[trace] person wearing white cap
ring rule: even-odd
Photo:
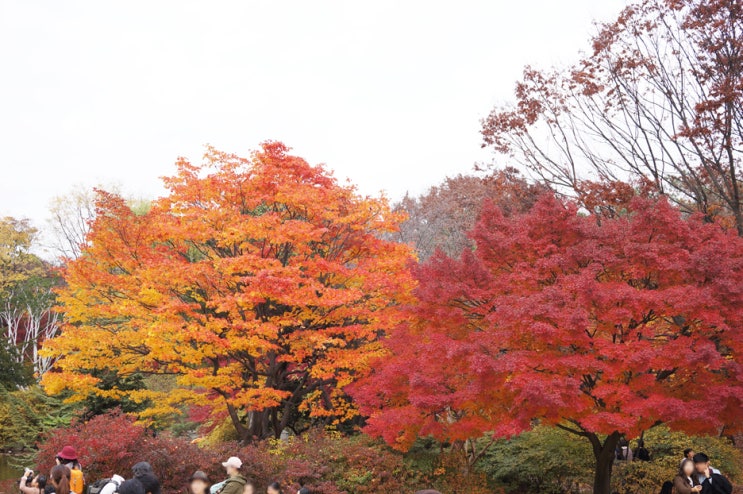
[[[104,485],[99,494],[113,494],[118,493],[119,488],[125,480],[122,476],[115,474],[111,478],[109,482]]]
[[[237,457],[231,457],[226,461],[221,464],[226,470],[228,477],[224,482],[219,494],[243,494],[244,487],[247,483],[247,479],[239,472],[242,467],[242,461]]]

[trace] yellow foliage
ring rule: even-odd
[[[33,228],[27,220],[17,220],[10,217],[0,218],[0,299],[7,297],[12,290],[19,284],[31,278],[44,275],[44,264],[39,258],[30,252],[37,235],[37,230]]]

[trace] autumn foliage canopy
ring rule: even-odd
[[[357,413],[342,388],[367,371],[370,359],[381,354],[380,334],[399,323],[397,305],[409,302],[413,281],[407,270],[412,253],[407,246],[380,239],[395,229],[403,217],[390,211],[385,200],[360,197],[351,186],[341,186],[326,170],[289,154],[284,144],[271,142],[247,159],[209,149],[204,167],[179,160],[177,176],[165,179],[168,195],[154,202],[146,214],[136,215],[121,197],[100,192],[96,215],[82,255],[64,268],[65,287],[59,295],[68,319],[63,334],[46,345],[47,354],[64,356],[56,372],[46,375],[43,383],[49,392],[69,390],[79,399],[91,394],[129,398],[149,405],[142,418],[180,413],[186,405],[207,405],[215,418],[229,416],[242,439],[280,435],[282,430],[319,420],[326,424],[351,418]],[[173,376],[170,389],[102,390],[95,372],[113,368],[122,376],[136,374]]]
[[[366,431],[401,449],[408,449],[417,437],[431,434],[445,440],[464,440],[491,432],[496,436],[509,436],[531,428],[535,419],[546,424],[557,424],[588,438],[602,450],[598,435],[613,438],[606,453],[611,460],[618,435],[637,437],[642,431],[662,422],[689,432],[716,433],[724,426],[739,424],[743,400],[743,239],[696,217],[686,220],[668,202],[636,198],[624,215],[607,218],[579,214],[576,207],[545,194],[529,212],[505,216],[495,205],[486,205],[472,235],[477,248],[464,250],[458,259],[439,254],[416,269],[418,303],[409,307],[409,317],[386,342],[393,356],[378,365],[373,375],[355,387],[354,394],[370,417]]]

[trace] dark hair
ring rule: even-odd
[[[269,484],[268,488],[276,490],[280,494],[284,493],[283,492],[279,483],[280,482],[274,482],[270,484]]]
[[[67,465],[72,464],[72,468],[80,469],[82,468],[80,463],[78,459],[72,460],[66,459],[59,456],[54,457],[59,463],[59,464],[67,466]]]
[[[698,453],[694,455],[693,460],[694,464],[701,463],[705,463],[709,462],[709,457],[704,453]]]
[[[672,494],[674,485],[673,484],[673,483],[669,481],[665,481],[662,485],[661,489],[660,494]]]
[[[298,492],[298,494],[310,494],[310,490],[306,487],[302,487]]]
[[[55,465],[51,471],[51,479],[52,483],[55,487],[56,494],[70,494],[70,479],[71,473],[69,468],[64,465]]]
[[[135,464],[132,468],[132,470],[134,477],[139,477],[147,473],[154,473],[151,466],[148,462],[139,462]]]
[[[685,457],[688,457],[689,453],[694,451],[693,448],[686,448],[683,453],[684,458]]]
[[[137,479],[130,479],[122,482],[118,489],[118,494],[146,494],[145,488],[141,482]]]
[[[43,474],[39,474],[36,478],[36,482],[40,492],[44,490],[46,488],[47,482],[47,477]]]
[[[151,472],[147,472],[135,476],[135,479],[139,481],[142,486],[143,486],[145,493],[152,494],[160,494],[161,489],[159,479]]]

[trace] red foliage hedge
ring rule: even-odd
[[[206,471],[215,482],[223,479],[224,473],[220,463],[228,457],[237,454],[244,462],[244,473],[258,484],[258,492],[264,492],[265,486],[272,481],[280,481],[289,493],[297,491],[299,480],[305,480],[315,494],[333,494],[410,493],[437,483],[435,478],[426,479],[424,475],[406,467],[402,456],[364,436],[340,438],[318,431],[285,442],[271,441],[245,446],[225,442],[215,447],[201,448],[186,439],[163,434],[154,436],[127,416],[115,413],[96,417],[87,422],[77,422],[68,427],[51,431],[40,445],[37,460],[40,471],[49,471],[53,465],[56,453],[68,444],[76,447],[88,483],[117,474],[127,477],[131,477],[131,467],[140,460],[151,463],[163,486],[163,494],[183,493],[189,476],[197,469]],[[444,489],[453,479],[446,479],[446,484],[436,486]],[[488,492],[474,487],[467,492]]]
[[[97,416],[86,422],[75,422],[68,427],[51,431],[40,445],[37,460],[39,471],[48,472],[52,468],[56,454],[66,445],[73,445],[76,449],[88,483],[117,474],[127,477],[131,477],[131,466],[140,461],[149,461],[158,475],[164,488],[164,492],[180,492],[188,478],[194,471],[214,462],[213,454],[209,451],[203,450],[185,440],[165,435],[154,436],[144,428],[134,424],[133,418],[117,413]]]

